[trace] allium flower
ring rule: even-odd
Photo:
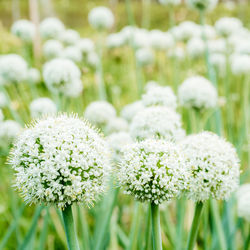
[[[98,127],[102,128],[107,125],[107,124],[110,120],[111,119],[116,117],[116,111],[114,107],[109,103],[105,101],[96,101],[91,103],[87,106],[87,107],[85,111],[84,116],[89,122]]]
[[[44,19],[40,24],[40,33],[42,38],[45,39],[58,39],[60,36],[64,31],[65,30],[64,25],[59,19],[52,17],[51,17]]]
[[[122,153],[121,152],[123,147],[124,147],[133,143],[132,139],[129,133],[127,132],[121,131],[123,132],[119,132],[113,133],[106,138],[107,142],[108,143],[110,147],[113,152],[113,156],[112,157],[114,161],[120,161]]]
[[[181,4],[181,0],[159,0],[159,3],[163,5],[174,6]]]
[[[136,29],[132,30],[131,37],[129,41],[129,45],[130,45],[135,49],[146,48],[150,46],[149,34],[148,30],[144,29],[134,28]]]
[[[43,46],[43,53],[45,57],[45,58],[50,59],[57,57],[59,57],[61,54],[63,50],[63,46],[61,42],[56,40],[49,40],[45,42]]]
[[[200,38],[193,38],[189,40],[187,44],[187,51],[188,55],[192,58],[202,57],[204,55],[205,49],[205,45],[204,41]]]
[[[185,172],[186,174],[185,163],[181,153],[175,145],[169,142],[162,140],[158,140],[148,139],[148,140],[127,146],[122,152],[123,154],[120,164],[119,172],[117,174],[118,180],[121,186],[125,189],[125,193],[134,196],[138,201],[160,204],[164,201],[169,201],[179,196],[183,188],[185,188],[186,179]]]
[[[124,36],[120,33],[114,33],[112,34],[111,34],[107,37],[106,44],[108,48],[118,48],[124,45],[126,41],[125,42]]]
[[[190,8],[196,9],[200,11],[208,11],[213,10],[216,6],[218,2],[218,0],[186,0],[187,3]]]
[[[57,108],[55,103],[49,98],[43,97],[44,98],[39,98],[32,101],[29,108],[30,108],[30,112],[32,117],[35,118],[41,117],[45,115],[51,114],[55,114],[57,112]]]
[[[27,81],[31,84],[38,84],[41,80],[41,75],[39,70],[35,68],[30,68],[27,73]]]
[[[82,53],[83,54],[87,54],[94,51],[95,47],[94,43],[91,39],[87,38],[83,38],[79,40],[78,41],[76,45],[80,50]]]
[[[46,63],[43,68],[43,76],[45,83],[49,89],[56,92],[63,93],[65,94],[70,87],[73,81],[81,79],[80,78],[81,73],[79,69],[71,60],[60,58],[57,59],[54,59]]]
[[[135,115],[140,111],[141,111],[145,108],[143,104],[142,105],[142,101],[136,101],[130,104],[125,105],[121,111],[121,117],[122,117],[128,121],[130,123]]]
[[[130,133],[133,139],[140,140],[144,140],[150,138],[165,139],[171,141],[179,141],[185,134],[184,130],[181,127],[181,122],[180,115],[173,110],[169,108],[162,106],[156,106],[152,107],[146,108],[135,115],[131,123],[130,128]]]
[[[195,108],[197,109],[201,109],[214,108],[217,104],[217,91],[216,89],[210,81],[205,78],[201,76],[195,76],[187,79],[182,83],[178,90],[178,93],[179,101],[182,106]]]
[[[226,56],[224,54],[218,53],[214,53],[210,55],[210,61],[211,63],[219,73],[219,75],[224,76],[226,72]]]
[[[156,87],[161,87],[158,82],[154,81],[155,80],[151,80],[149,81],[145,84],[144,89],[147,93],[150,92],[150,89]]]
[[[183,47],[177,46],[179,47],[176,47],[170,50],[167,54],[167,55],[169,58],[173,58],[179,61],[181,61],[185,59],[186,53]]]
[[[230,58],[231,60],[231,69],[234,75],[242,75],[249,74],[250,72],[250,55],[234,55]]]
[[[1,80],[3,81],[2,84],[17,83],[21,82],[25,80],[27,76],[27,71],[28,69],[26,61],[20,56],[16,54],[10,54],[6,55],[0,56],[0,75],[2,79]]]
[[[105,29],[109,29],[113,26],[114,22],[114,16],[110,9],[102,6],[98,7],[96,7],[91,10],[88,16],[88,20],[91,26],[96,29],[101,30]]]
[[[227,52],[227,48],[226,41],[225,39],[219,39],[215,40],[212,40],[208,41],[208,49],[210,53],[225,53]]]
[[[154,61],[154,55],[152,51],[148,48],[142,48],[137,50],[135,55],[137,63],[138,63],[138,65],[142,66],[146,66],[152,64]]]
[[[197,202],[203,202],[207,200],[211,197],[217,200],[223,200],[228,198],[238,187],[240,171],[239,160],[235,148],[228,142],[213,133],[205,131],[204,132],[186,137],[180,144],[181,149],[185,155],[189,178],[188,182],[187,193],[187,197]]]
[[[185,21],[180,24],[179,25],[174,33],[175,36],[177,40],[186,41],[194,37],[200,37],[201,35],[201,31],[200,26],[195,23],[191,21]]]
[[[62,50],[61,57],[69,59],[75,62],[81,62],[82,60],[82,54],[79,48],[75,46],[70,46],[66,47],[63,51]]]
[[[250,212],[249,208],[250,204],[250,184],[248,183],[240,186],[237,192],[236,199],[237,197],[237,208],[238,216],[241,217],[242,217],[249,222],[250,222]]]
[[[229,36],[238,30],[242,28],[242,23],[238,18],[232,17],[223,17],[216,21],[215,26],[216,30],[219,35],[227,37]]]
[[[97,53],[93,51],[93,52],[88,53],[87,58],[87,62],[89,65],[90,66],[94,68],[97,68],[100,62],[100,59]]]
[[[19,190],[27,203],[44,203],[48,205],[54,204],[61,209],[75,202],[81,202],[87,205],[91,205],[96,198],[103,192],[105,188],[106,178],[109,172],[109,153],[104,139],[84,121],[74,116],[61,115],[57,117],[49,117],[36,122],[25,130],[21,134],[17,139],[11,154],[9,162],[12,166],[16,173],[15,187]]]
[[[123,118],[117,117],[113,117],[115,118],[111,118],[108,122],[105,128],[105,132],[106,134],[110,134],[122,131],[128,131],[128,122]]]
[[[153,86],[148,89],[148,91],[142,97],[142,101],[143,103],[146,107],[158,105],[156,106],[165,106],[174,109],[176,109],[177,105],[177,99],[171,87],[165,86],[167,87],[157,86]]]
[[[0,145],[7,145],[13,142],[13,141],[19,133],[21,130],[21,125],[15,121],[13,120],[6,120],[0,123]]]
[[[81,79],[76,79],[72,81],[71,84],[66,86],[65,92],[64,94],[69,97],[74,98],[76,98],[80,96],[84,88],[83,84]]]
[[[153,49],[160,50],[166,50],[174,46],[174,40],[173,36],[169,33],[160,31],[161,30],[153,30],[149,32],[149,35],[150,45]]]
[[[65,45],[74,45],[79,41],[80,37],[79,33],[77,31],[70,29],[65,30],[62,34],[61,32],[60,39]]]
[[[8,104],[8,100],[6,96],[3,92],[0,92],[0,108],[3,108],[7,106]]]
[[[16,35],[19,38],[23,41],[28,43],[32,42],[33,39],[35,34],[35,27],[33,23],[31,21],[27,20],[18,20],[12,25],[11,30],[12,34]]]

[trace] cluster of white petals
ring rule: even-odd
[[[144,105],[143,105],[142,101],[135,101],[135,102],[125,105],[121,111],[121,117],[122,117],[128,121],[130,123],[134,117],[138,112],[143,110],[144,109]]]
[[[248,183],[246,184],[241,185],[237,191],[237,196],[236,194],[237,202],[237,213],[239,217],[242,217],[249,222],[250,222],[250,208],[249,210],[250,204],[250,184]]]
[[[232,193],[237,189],[239,182],[240,169],[239,164],[239,160],[235,148],[228,142],[213,133],[205,131],[204,132],[186,137],[180,144],[181,149],[186,159],[189,181],[188,179],[187,197],[197,202],[203,202],[207,200],[211,197],[217,200],[221,200],[228,199]]]
[[[51,59],[60,56],[63,50],[63,46],[61,42],[60,41],[51,39],[51,40],[46,41],[43,46],[43,55],[44,55],[46,59]]]
[[[42,38],[45,39],[58,39],[62,33],[63,33],[65,29],[64,24],[57,18],[53,17],[49,17],[45,19],[40,23],[40,33]]]
[[[148,202],[156,204],[160,204],[164,201],[169,201],[179,196],[181,192],[185,187],[186,179],[186,169],[185,162],[180,151],[173,143],[162,140],[149,139],[144,141],[126,146],[122,152],[123,156],[119,165],[120,165],[119,171],[117,175],[120,185],[125,189],[125,193],[134,196],[136,200]]]
[[[242,23],[238,18],[232,17],[223,17],[216,21],[215,26],[216,30],[219,35],[227,37],[236,32],[240,29],[242,28]]]
[[[191,38],[187,43],[187,51],[188,55],[192,58],[198,58],[203,56],[205,51],[205,45],[204,40],[198,37],[193,37],[195,38]]]
[[[106,44],[108,48],[118,48],[124,45],[125,44],[125,40],[122,34],[120,33],[114,33],[112,34],[111,34],[107,37]]]
[[[146,107],[153,106],[165,106],[174,109],[176,109],[177,105],[177,99],[171,87],[165,86],[167,87],[159,86],[151,86],[147,91],[142,97],[142,102]]]
[[[64,58],[70,59],[71,60],[75,62],[81,62],[82,60],[82,53],[80,49],[76,46],[69,46],[67,47],[62,51],[60,56]]]
[[[3,92],[0,92],[0,108],[3,108],[7,106],[8,104],[8,100],[6,96]]]
[[[35,68],[30,68],[27,73],[27,79],[28,83],[33,84],[38,84],[41,80],[41,74],[39,70]]]
[[[233,74],[236,75],[242,75],[249,74],[250,70],[250,55],[233,55],[231,58],[231,69]]]
[[[0,56],[0,70],[1,84],[18,83],[23,81],[26,80],[28,68],[26,61],[20,56],[16,54],[7,54],[9,55],[4,55]]]
[[[165,139],[171,141],[179,141],[184,137],[185,133],[181,126],[181,120],[180,115],[173,110],[169,108],[162,106],[152,106],[154,107],[149,107],[137,113],[134,117],[131,123],[130,128],[130,133],[133,139],[140,140],[144,140],[150,138]]]
[[[13,120],[6,120],[2,122],[0,122],[0,145],[7,145],[13,142],[18,134],[19,134],[22,128],[20,124],[17,122]]]
[[[210,81],[205,78],[201,76],[195,76],[187,79],[181,84],[178,90],[178,94],[180,105],[187,107],[189,107],[199,109],[206,109],[216,107],[218,98],[216,89]]]
[[[88,16],[88,20],[91,26],[96,29],[98,30],[109,29],[113,26],[114,22],[114,16],[112,12],[109,8],[101,6],[100,7],[96,7],[91,10]]]
[[[30,109],[31,116],[34,118],[42,117],[42,116],[50,114],[54,114],[57,112],[57,108],[55,103],[49,98],[45,97],[41,98],[39,98],[34,100],[31,102],[29,107]]]
[[[122,131],[128,131],[128,124],[127,120],[123,119],[125,118],[117,117],[113,117],[115,118],[111,118],[108,122],[105,128],[105,132],[106,134],[110,134]]]
[[[91,39],[87,38],[82,38],[80,39],[79,39],[76,45],[80,50],[82,54],[87,54],[94,51],[95,47],[94,43]]]
[[[43,76],[45,83],[50,90],[58,93],[62,93],[67,95],[68,90],[70,89],[72,85],[75,81],[79,81],[81,74],[81,73],[78,67],[71,60],[62,58],[56,58],[46,63],[43,68]]]
[[[86,109],[84,115],[85,118],[92,124],[100,128],[102,128],[107,125],[110,120],[116,117],[116,111],[114,107],[109,103],[105,101],[96,101],[91,103],[86,107]]]
[[[60,208],[63,208],[75,202],[80,202],[90,206],[105,189],[107,176],[110,168],[108,147],[102,137],[84,121],[75,116],[61,115],[57,117],[49,117],[36,122],[21,133],[17,139],[11,154],[9,162],[16,172],[15,186],[20,192],[27,203],[38,203],[53,204]]]
[[[77,31],[70,29],[68,29],[66,30],[60,34],[60,41],[61,41],[66,45],[73,45],[77,43],[80,38],[80,36],[78,32]]]
[[[154,55],[152,50],[148,48],[141,48],[137,50],[135,55],[137,63],[139,64],[137,65],[144,66],[151,65],[154,61]]]
[[[32,42],[33,39],[35,34],[35,27],[33,23],[31,21],[22,19],[17,21],[12,25],[11,30],[12,34],[16,35],[19,38],[23,41],[28,43]]]
[[[153,30],[149,32],[149,40],[150,45],[153,49],[160,50],[166,50],[174,46],[174,40],[173,36],[169,33],[160,31],[161,30]]]
[[[189,6],[194,9],[196,9],[202,11],[208,11],[213,10],[216,6],[218,2],[218,0],[186,0],[186,1],[188,5]]]
[[[210,55],[210,62],[218,72],[220,76],[224,76],[226,72],[226,56],[224,54],[220,53],[214,53]]]

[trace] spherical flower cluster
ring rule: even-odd
[[[130,123],[135,115],[140,111],[144,109],[144,105],[143,105],[142,101],[136,101],[130,104],[125,105],[121,111],[121,117],[122,117],[128,121]]]
[[[38,84],[41,80],[41,75],[39,70],[35,68],[30,68],[27,73],[27,81],[31,84]]]
[[[167,55],[169,58],[173,58],[179,61],[180,61],[184,60],[186,55],[185,52],[185,51],[183,47],[177,46],[179,47],[176,47],[170,50],[167,54]]]
[[[75,62],[81,62],[82,60],[82,54],[79,48],[75,46],[70,46],[66,47],[63,51],[62,50],[61,57],[69,59]]]
[[[222,38],[221,39],[213,40],[208,41],[208,49],[210,53],[226,53],[227,49],[227,47],[226,40]]]
[[[108,148],[103,138],[84,121],[74,116],[61,115],[57,117],[49,117],[36,122],[21,133],[17,139],[11,154],[9,162],[12,166],[16,173],[15,187],[19,190],[27,203],[38,203],[53,204],[60,208],[63,208],[75,202],[81,202],[87,205],[91,205],[96,198],[105,190],[106,177],[109,172],[109,155]]]
[[[124,147],[133,143],[132,139],[129,133],[127,132],[121,131],[123,132],[118,132],[110,134],[112,135],[107,136],[107,142],[109,145],[113,154],[112,159],[115,161],[119,161],[121,158],[122,153],[121,152],[123,147]]]
[[[87,54],[94,51],[95,46],[93,41],[91,39],[87,38],[83,38],[79,40],[78,41],[76,45],[80,50],[82,54]]]
[[[106,134],[110,134],[122,131],[128,131],[128,122],[123,118],[117,117],[113,117],[115,118],[111,118],[108,122],[105,128],[105,132]]]
[[[108,48],[118,48],[124,45],[125,44],[125,40],[123,36],[121,35],[123,34],[117,33],[112,33],[114,34],[110,34],[107,38],[106,44]]]
[[[109,29],[113,26],[114,22],[114,16],[110,9],[106,8],[107,7],[99,6],[101,7],[96,7],[91,10],[88,16],[88,20],[91,26],[96,29],[98,30]]]
[[[43,76],[45,83],[50,90],[56,92],[66,94],[69,89],[73,82],[80,79],[81,73],[79,69],[71,60],[60,58],[56,59],[54,59],[46,63],[43,68]]]
[[[231,69],[233,74],[236,75],[242,75],[249,74],[250,70],[250,55],[233,55],[231,58]]]
[[[156,204],[160,204],[164,201],[169,201],[179,196],[181,192],[185,187],[186,179],[185,172],[186,174],[185,162],[180,152],[176,146],[170,142],[159,140],[148,139],[148,140],[127,146],[122,152],[123,156],[119,165],[120,165],[119,171],[117,174],[118,180],[121,186],[125,189],[125,193],[133,196],[138,200],[144,202],[148,202]]]
[[[70,85],[65,86],[65,95],[72,98],[76,98],[80,96],[84,88],[83,84],[81,79],[76,79],[72,81]]]
[[[0,145],[7,145],[13,142],[13,141],[20,132],[21,130],[21,125],[15,121],[13,120],[6,120],[2,122],[0,122]]]
[[[183,41],[187,41],[192,38],[195,37],[200,37],[201,35],[201,31],[200,26],[195,23],[191,21],[185,21],[181,23],[177,26],[172,29],[171,28],[171,33],[174,35],[177,40]]]
[[[148,89],[148,91],[142,97],[142,101],[143,103],[146,107],[158,105],[159,106],[165,106],[174,109],[176,109],[177,105],[177,99],[171,87],[165,86],[167,87],[157,86],[153,86]]]
[[[30,112],[32,117],[35,118],[41,117],[45,115],[51,114],[55,114],[57,112],[57,108],[55,103],[49,98],[43,97],[44,98],[39,98],[32,101],[29,108],[30,108]]]
[[[7,106],[8,104],[8,100],[6,96],[3,92],[0,92],[0,108],[3,108]]]
[[[185,134],[184,130],[181,127],[181,122],[180,115],[173,110],[169,108],[162,106],[155,106],[153,107],[145,108],[145,109],[137,113],[134,117],[131,123],[130,128],[130,133],[133,139],[140,140],[144,140],[150,138],[165,139],[171,141],[179,141]]]
[[[218,2],[218,0],[186,0],[187,3],[190,8],[196,9],[200,11],[208,11],[213,10],[216,6]]]
[[[142,48],[137,50],[135,55],[137,63],[138,63],[138,65],[142,66],[146,66],[152,64],[154,61],[154,55],[152,51],[148,48]]]
[[[100,63],[100,59],[97,53],[93,51],[93,52],[88,53],[87,58],[88,59],[86,59],[89,66],[95,68],[97,68]]]
[[[166,50],[174,46],[174,39],[172,35],[170,34],[165,32],[165,33],[159,30],[153,30],[149,32],[149,35],[150,45],[153,49],[160,50]]]
[[[187,51],[188,55],[192,58],[196,58],[201,57],[204,55],[205,49],[205,45],[204,41],[200,38],[195,37],[195,38],[190,39],[187,44]]]
[[[147,94],[149,92],[151,88],[153,89],[155,87],[161,87],[157,81],[151,80],[149,81],[145,84],[144,89],[146,92]]]
[[[66,45],[73,45],[77,43],[80,38],[80,36],[78,32],[74,30],[70,29],[68,29],[66,30],[60,34],[60,40]]]
[[[182,106],[189,107],[197,109],[204,109],[216,107],[218,98],[216,89],[210,81],[205,78],[201,76],[195,76],[187,79],[182,83],[178,90],[178,93],[179,101]]]
[[[91,103],[87,106],[87,107],[85,111],[84,116],[90,123],[97,126],[98,127],[102,128],[108,124],[108,123],[111,119],[116,117],[116,111],[114,107],[109,103],[105,101],[96,101]]]
[[[223,17],[216,21],[215,26],[216,30],[219,35],[227,37],[236,32],[240,29],[242,28],[242,23],[238,18],[230,17]]]
[[[195,135],[191,135],[187,137],[180,143],[180,147],[186,159],[187,168],[189,173],[189,177],[187,191],[187,197],[197,202],[203,202],[207,200],[211,197],[217,200],[223,200],[228,198],[238,187],[240,171],[239,160],[235,148],[228,142],[213,133],[206,131]]]
[[[250,212],[249,208],[250,204],[250,184],[248,183],[240,186],[237,192],[236,199],[237,197],[237,212],[239,217],[242,217],[249,222],[250,222]]]
[[[29,43],[31,43],[33,40],[35,33],[35,27],[33,23],[28,20],[18,20],[12,25],[11,30],[12,34],[16,35],[19,38],[23,41]]]
[[[159,3],[163,5],[174,6],[179,5],[181,2],[181,0],[159,0]]]
[[[56,40],[49,40],[45,42],[43,46],[43,53],[46,59],[51,59],[57,57],[59,57],[61,54],[63,50],[63,46],[61,42]]]
[[[220,76],[224,76],[226,72],[226,56],[224,54],[220,53],[214,53],[210,55],[210,61],[211,63],[218,72]]]
[[[0,75],[2,79],[0,79],[4,82],[0,82],[3,84],[16,83],[18,83],[25,80],[27,76],[27,71],[28,69],[26,61],[20,56],[16,54],[10,54],[6,55],[0,56]]]
[[[45,39],[58,39],[60,36],[64,31],[65,30],[64,25],[59,19],[52,17],[51,17],[44,19],[40,24],[40,33],[42,38]]]

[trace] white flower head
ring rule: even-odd
[[[151,86],[147,91],[142,97],[142,101],[143,103],[146,107],[153,106],[165,106],[169,108],[171,108],[175,110],[177,106],[177,99],[171,87],[165,86],[167,87],[159,86]]]
[[[105,128],[105,130],[104,128],[106,134],[110,134],[122,131],[128,131],[128,124],[127,120],[123,119],[125,118],[117,117],[113,117],[115,118],[111,118],[108,122]]]
[[[80,96],[82,94],[84,87],[84,86],[81,79],[76,79],[72,81],[70,85],[67,85],[65,91],[65,95],[72,98],[76,98]]]
[[[38,84],[41,80],[41,74],[39,70],[35,68],[30,68],[27,73],[27,81],[31,84]]]
[[[3,108],[7,106],[8,104],[8,100],[6,96],[3,92],[0,92],[0,108]]]
[[[51,59],[60,56],[63,50],[63,46],[61,42],[60,41],[51,39],[51,40],[46,41],[43,46],[43,53],[46,59]]]
[[[192,58],[198,58],[203,56],[205,51],[205,44],[203,40],[203,39],[196,37],[191,39],[190,39],[187,44],[187,54]]]
[[[74,46],[69,46],[64,49],[63,50],[60,55],[61,57],[69,59],[75,62],[81,62],[82,60],[82,55],[81,51],[78,47]]]
[[[27,203],[43,203],[49,205],[55,204],[58,208],[63,208],[76,202],[80,202],[86,205],[91,205],[105,189],[107,176],[110,168],[108,147],[102,137],[84,121],[75,116],[60,115],[55,117],[49,117],[37,121],[22,132],[17,139],[11,153],[9,162],[12,166],[16,173],[15,186],[20,192]]]
[[[242,23],[238,18],[232,17],[223,17],[216,21],[215,26],[217,33],[222,36],[227,37],[231,35],[235,32],[242,28]]]
[[[17,83],[21,82],[25,80],[27,76],[28,67],[26,61],[20,56],[16,54],[10,54],[6,55],[0,56],[0,76],[2,81],[1,84]]]
[[[163,5],[172,6],[176,6],[180,4],[181,4],[181,0],[159,0],[159,3]]]
[[[174,46],[174,40],[173,36],[169,33],[160,31],[161,30],[153,30],[149,32],[149,35],[150,45],[153,49],[158,50],[166,50]]]
[[[87,54],[94,51],[95,47],[94,43],[91,39],[87,38],[82,38],[79,40],[78,41],[76,45],[80,50],[82,53],[83,54]]]
[[[101,6],[100,7],[96,7],[91,10],[88,16],[88,20],[91,26],[96,29],[98,30],[109,29],[113,26],[114,22],[114,16],[112,12],[109,8]]]
[[[194,77],[190,77],[183,82],[180,86],[178,90],[178,93],[179,101],[182,106],[189,107],[197,109],[203,109],[214,108],[217,104],[218,97],[217,95],[217,91],[216,89],[210,81],[205,78],[201,76],[192,76]]]
[[[196,9],[200,11],[209,11],[213,10],[216,6],[218,2],[218,0],[186,0],[187,4],[190,8]]]
[[[143,101],[135,101],[135,102],[125,105],[121,111],[121,116],[125,119],[130,123],[135,115],[140,111],[144,109],[145,108],[142,102]]]
[[[65,29],[64,24],[57,18],[53,17],[49,17],[45,19],[40,23],[40,33],[42,38],[45,39],[58,39],[62,33],[63,33]]]
[[[183,47],[179,46],[177,46],[171,49],[171,50],[167,52],[167,56],[170,58],[173,58],[179,61],[183,61],[185,59],[186,53]]]
[[[122,150],[122,157],[119,170],[117,174],[118,180],[121,186],[125,189],[125,193],[134,196],[137,201],[154,203],[158,205],[165,201],[170,201],[180,195],[181,191],[185,188],[186,178],[185,162],[178,148],[173,143],[162,140],[149,139],[142,142],[136,143],[129,145]]]
[[[45,83],[50,90],[58,93],[62,93],[65,94],[70,87],[73,82],[80,79],[81,73],[78,67],[71,60],[62,58],[58,58],[50,61],[45,64],[43,68],[43,76]]]
[[[249,183],[241,185],[237,191],[236,195],[237,201],[237,212],[239,217],[243,217],[246,221],[250,222],[250,212],[249,208],[250,204],[250,184]]]
[[[121,34],[123,33],[114,33],[112,34],[111,34],[107,37],[106,44],[108,48],[118,48],[123,46],[126,42],[123,35]]]
[[[239,182],[240,169],[239,164],[239,160],[235,148],[228,142],[213,133],[205,131],[204,132],[186,137],[180,144],[181,149],[185,155],[189,178],[187,190],[187,197],[197,202],[203,202],[207,200],[211,197],[217,200],[222,200],[226,199],[237,189]]]
[[[31,21],[22,19],[17,21],[12,25],[11,30],[12,34],[16,35],[19,38],[23,41],[29,43],[31,43],[33,40],[35,33],[35,27],[33,23]]]
[[[133,141],[129,133],[124,131],[119,132],[113,133],[111,135],[107,136],[107,142],[113,152],[113,156],[112,157],[115,162],[120,161],[122,153],[121,152],[123,148],[124,147],[133,143]]]
[[[61,41],[66,45],[74,45],[79,41],[80,37],[79,33],[77,31],[70,29],[69,29],[65,30],[65,31],[61,33],[60,37],[60,41]]]
[[[200,37],[201,35],[201,30],[199,25],[191,21],[185,21],[181,23],[173,30],[174,32],[174,36],[175,36],[177,40],[182,41],[187,41],[192,38],[195,37]]]
[[[37,118],[50,114],[54,114],[57,112],[57,108],[55,103],[49,98],[45,97],[41,98],[38,98],[32,101],[29,107],[32,118]]]
[[[230,59],[231,59],[231,69],[233,74],[236,75],[245,75],[250,74],[250,55],[232,55]]]
[[[0,145],[7,145],[13,142],[16,137],[20,132],[22,128],[20,124],[17,122],[13,120],[6,120],[2,122],[0,122]]]
[[[216,40],[212,40],[208,41],[208,49],[210,53],[226,53],[227,51],[227,49],[226,40],[222,38]]]
[[[142,48],[137,50],[135,55],[137,63],[141,66],[145,66],[153,64],[154,60],[154,55],[152,50],[148,48]]]
[[[116,111],[114,107],[109,103],[105,101],[96,101],[91,103],[87,106],[87,107],[85,111],[84,116],[90,123],[100,128],[102,128],[107,125],[110,120],[116,117]]]
[[[181,120],[180,115],[173,110],[169,108],[162,106],[155,106],[149,107],[144,109],[136,114],[133,119],[130,126],[130,133],[133,139],[140,140],[144,140],[150,138],[164,139],[171,141],[179,141],[185,134],[185,133],[181,126]]]
[[[100,62],[100,59],[97,53],[93,51],[93,52],[88,53],[87,58],[87,63],[88,63],[90,67],[97,68]]]

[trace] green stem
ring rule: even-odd
[[[191,230],[189,234],[187,249],[187,250],[191,250],[194,249],[195,244],[197,236],[199,226],[201,218],[202,211],[204,203],[200,202],[196,204],[194,217],[193,220]]]
[[[132,26],[133,24],[134,26],[134,19],[132,10],[131,1],[132,0],[125,0],[126,4],[126,9],[128,17],[128,24]]]
[[[161,230],[160,227],[160,217],[159,206],[153,203],[151,203],[151,212],[152,226],[152,230],[153,248],[155,250],[162,250]]]
[[[71,206],[67,206],[62,212],[62,213],[64,224],[66,234],[68,249],[71,250],[78,250],[80,249],[78,243],[77,237],[75,229],[75,227],[73,219],[72,208]]]

